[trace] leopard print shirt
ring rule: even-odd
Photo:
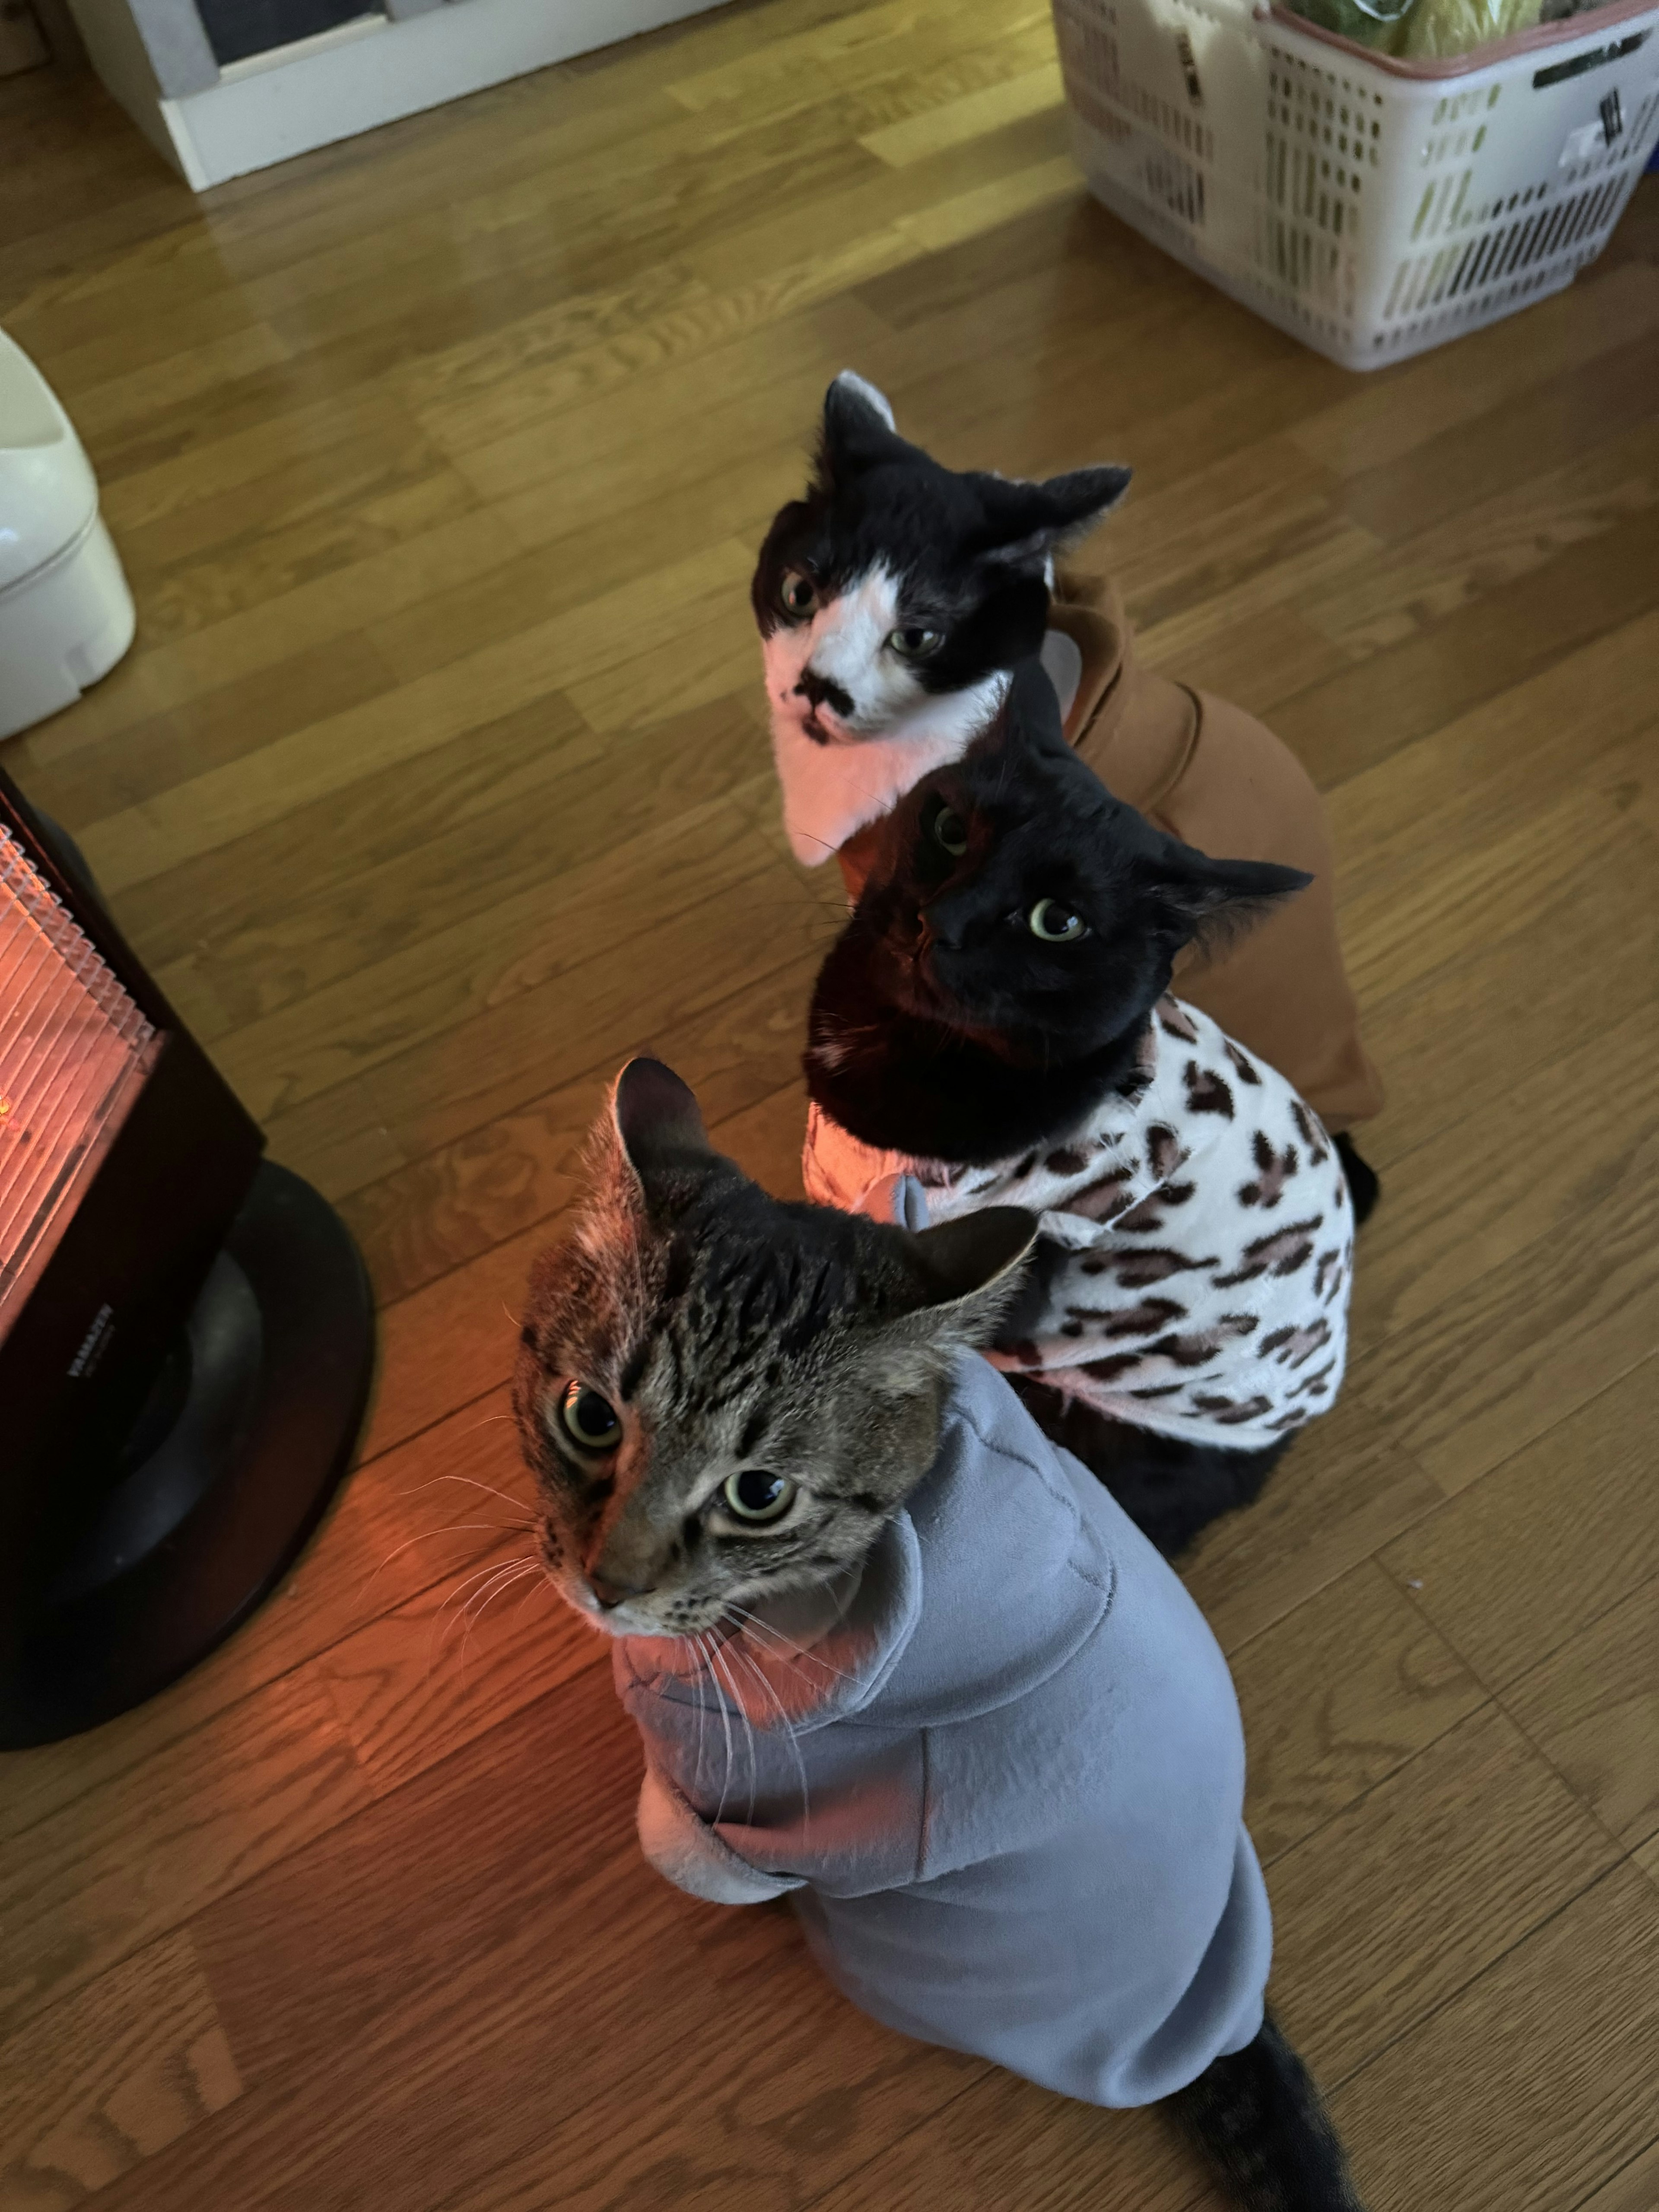
[[[891,1218],[896,1178],[915,1176],[937,1222],[994,1204],[1018,1205],[1041,1215],[1041,1236],[1030,1279],[1014,1318],[1018,1336],[988,1355],[1002,1368],[1033,1374],[1118,1419],[1187,1439],[1250,1449],[1274,1443],[1332,1405],[1344,1376],[1354,1223],[1342,1164],[1322,1123],[1282,1076],[1234,1043],[1204,1012],[1168,996],[1159,1003],[1142,1046],[1140,1079],[1102,1102],[1085,1125],[1063,1141],[1008,1163],[972,1168],[914,1159],[862,1145],[814,1105],[811,1109],[802,1170],[808,1194],[819,1202]]]

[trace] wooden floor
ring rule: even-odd
[[[856,364],[947,459],[1017,472],[1126,459],[1137,489],[1092,550],[1120,573],[1152,660],[1267,715],[1328,788],[1340,842],[1347,945],[1391,1103],[1369,1139],[1387,1194],[1363,1240],[1351,1383],[1255,1510],[1212,1534],[1189,1577],[1233,1658],[1252,1739],[1252,1819],[1277,1909],[1279,2003],[1333,2094],[1375,2212],[1650,2212],[1659,2203],[1659,179],[1646,182],[1607,256],[1567,294],[1413,365],[1356,380],[1227,304],[1089,204],[1067,160],[1046,9],[1031,0],[775,0],[510,86],[193,201],[94,87],[37,76],[0,87],[0,319],[52,377],[86,435],[141,607],[137,649],[90,697],[0,756],[82,842],[134,942],[289,1161],[341,1204],[384,1300],[381,1375],[362,1466],[289,1586],[210,1664],[127,1721],[0,1766],[0,2194],[3,2211],[617,2212],[1191,2212],[1214,2201],[1152,2116],[1101,2114],[878,2030],[819,1984],[784,1912],[699,1906],[642,1866],[630,1824],[640,1758],[595,1642],[540,1590],[483,1610],[471,1575],[522,1550],[504,1395],[525,1270],[576,1187],[580,1138],[620,1059],[648,1045],[696,1083],[726,1144],[777,1189],[796,1188],[802,1008],[837,890],[788,861],[776,822],[745,580],[765,519],[792,489],[827,377]]]

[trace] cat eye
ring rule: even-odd
[[[1075,942],[1089,934],[1088,926],[1080,915],[1052,898],[1044,898],[1035,903],[1027,918],[1030,933],[1043,942],[1058,943]]]
[[[787,1479],[764,1470],[750,1469],[729,1478],[722,1487],[721,1498],[734,1518],[751,1526],[775,1522],[781,1518],[793,1502],[798,1486]]]
[[[935,842],[945,852],[953,856],[961,856],[968,851],[969,839],[967,825],[960,815],[948,806],[943,806],[935,816],[932,826],[932,834]]]
[[[799,571],[790,570],[784,574],[779,594],[781,604],[787,613],[799,617],[810,613],[816,605],[817,594],[811,580]]]
[[[600,1394],[579,1382],[573,1382],[567,1389],[561,1404],[561,1417],[566,1431],[576,1443],[589,1451],[601,1452],[611,1450],[622,1439],[622,1421],[613,1407]]]
[[[909,659],[925,659],[937,652],[945,641],[941,631],[919,627],[903,627],[895,630],[886,640],[887,647],[901,658]]]

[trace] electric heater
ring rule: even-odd
[[[373,1351],[372,1299],[359,1256],[339,1217],[303,1180],[262,1159],[263,1138],[118,935],[69,842],[33,812],[0,771],[0,1749],[55,1740],[109,1717],[156,1692],[214,1648],[274,1586],[305,1543],[346,1467],[365,1406]]]

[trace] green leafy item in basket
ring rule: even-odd
[[[1290,0],[1297,12],[1313,22],[1375,51],[1405,58],[1430,59],[1457,55],[1535,26],[1540,18],[1540,0]]]

